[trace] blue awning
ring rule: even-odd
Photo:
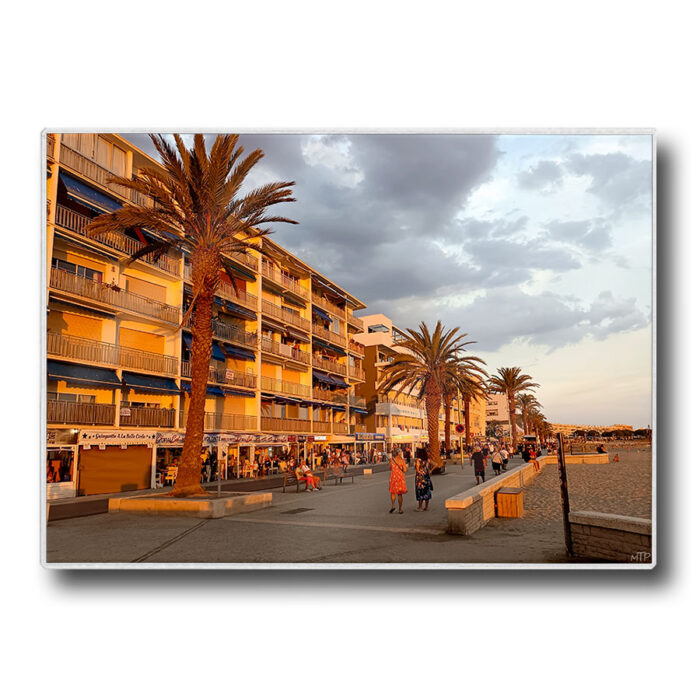
[[[321,340],[316,337],[314,337],[312,342],[323,347],[341,355],[345,357],[347,353],[342,349],[334,345],[328,343]]]
[[[225,353],[230,356],[237,357],[243,359],[251,360],[255,360],[255,355],[253,352],[235,347],[227,343],[224,343],[223,346]]]
[[[364,415],[368,414],[368,411],[364,409],[356,407],[351,405],[350,410]]]
[[[256,313],[238,305],[227,300],[225,302],[225,310],[231,313],[237,314],[249,319],[254,320],[258,319]]]
[[[227,266],[235,270],[239,274],[246,279],[253,282],[257,281],[255,275],[242,266],[234,262],[227,258],[226,262]]]
[[[212,346],[212,351],[211,355],[212,359],[214,359],[225,362],[226,358],[223,352],[217,343],[213,341]],[[191,352],[192,348],[192,334],[184,330],[182,336],[188,350]]]
[[[99,191],[62,171],[60,175],[60,181],[66,188],[68,196],[78,202],[92,207],[96,207],[101,210],[111,212],[121,208],[122,204]]]
[[[206,394],[216,396],[224,396],[224,392],[220,387],[214,386],[207,386]],[[188,382],[182,382],[182,390],[187,393],[191,393],[191,384]]]
[[[325,312],[318,307],[314,305],[312,305],[312,309],[313,313],[317,314],[319,317],[329,322],[332,322],[332,318]]]
[[[117,388],[121,388],[121,383],[114,370],[87,366],[48,360],[47,363],[47,372],[49,380],[63,380],[70,383],[84,384]]]
[[[178,394],[180,390],[173,379],[147,375],[142,375],[129,372],[123,372],[123,381],[127,387],[144,391],[158,393],[167,393]]]
[[[224,395],[241,396],[251,398],[255,398],[255,393],[237,389],[232,389],[224,388]]]
[[[313,369],[312,374],[313,378],[321,382],[334,384],[335,380],[328,375],[320,371]]]

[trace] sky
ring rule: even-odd
[[[248,188],[272,181],[293,180],[296,202],[277,206],[274,211],[297,220],[300,225],[276,224],[274,239],[367,304],[366,313],[385,313],[398,327],[415,328],[423,320],[431,327],[439,320],[468,334],[469,352],[483,357],[491,374],[501,367],[518,366],[541,385],[536,394],[550,423],[623,424],[645,427],[651,423],[652,369],[652,136],[637,134],[351,134],[242,134],[239,141],[246,151],[259,147],[266,155],[250,174]],[[146,134],[123,135],[151,155],[156,154]]]

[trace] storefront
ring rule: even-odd
[[[46,478],[47,488],[47,500],[53,500],[61,498],[67,498],[75,496],[76,460],[78,429],[49,429],[47,433],[47,449],[46,462],[47,474]]]
[[[83,430],[78,435],[79,448],[76,491],[77,495],[93,495],[133,491],[152,488],[155,482],[156,432],[123,431],[119,430],[112,431]]]
[[[380,433],[355,433],[355,439],[357,446],[357,451],[363,453],[367,462],[368,463],[380,461],[384,458],[386,451],[386,443],[385,436]]]

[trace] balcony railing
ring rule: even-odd
[[[252,255],[247,252],[241,251],[237,251],[230,253],[230,257],[244,264],[248,267],[252,269],[257,272],[258,270],[258,258]]]
[[[363,397],[353,395],[349,395],[349,401],[350,405],[359,408],[366,409],[366,399]]]
[[[360,433],[364,433],[368,432],[366,425],[361,423],[357,423],[349,425],[351,434]]]
[[[310,353],[297,349],[291,346],[280,343],[264,336],[261,336],[261,350],[270,353],[300,362],[308,365],[310,362]]]
[[[92,236],[87,236],[87,227],[90,222],[90,218],[73,211],[63,206],[57,204],[56,211],[56,225],[78,234],[90,240],[98,241],[104,245],[124,253],[130,256],[144,247],[142,243],[117,232],[102,232]],[[161,255],[158,259],[151,253],[139,259],[138,261],[147,263],[174,275],[179,275],[179,261],[168,255]]]
[[[331,302],[324,297],[312,291],[312,299],[313,303],[337,315],[341,318],[345,319],[345,309]]]
[[[47,135],[47,158],[53,160],[55,159],[55,138],[51,135]]]
[[[352,352],[364,356],[365,346],[351,339],[348,339],[348,349]]]
[[[255,349],[257,349],[257,333],[249,332],[235,326],[213,319],[212,322],[212,329],[214,334],[217,338]],[[192,329],[192,315],[190,315],[183,325],[183,328]]]
[[[159,373],[177,375],[177,357],[164,355],[70,335],[64,335],[49,331],[47,335],[47,354],[66,358],[79,360],[92,364],[104,364]]]
[[[175,426],[175,409],[144,407],[122,407],[120,410],[120,426],[133,426],[156,427],[171,428]]]
[[[351,378],[362,380],[365,381],[365,371],[362,367],[350,366],[348,368],[348,373]]]
[[[261,417],[261,428],[263,431],[278,432],[310,432],[311,428],[311,423],[309,420],[288,418],[266,417]]]
[[[328,371],[346,376],[347,366],[338,362],[314,355],[312,360],[313,366],[320,369],[324,369]]]
[[[157,318],[166,322],[175,324],[179,322],[180,311],[177,307],[168,305],[106,284],[88,279],[57,268],[51,268],[50,286],[55,289],[86,298],[108,305],[114,306]]]
[[[253,389],[257,388],[257,375],[251,372],[242,372],[228,368],[224,368],[210,367],[208,381],[214,383],[238,386]],[[188,361],[182,361],[182,377],[191,378],[191,363]]]
[[[116,407],[114,404],[86,403],[51,400],[47,401],[47,423],[95,425],[113,425],[115,420],[115,411]]]
[[[321,325],[314,323],[312,331],[314,335],[318,336],[338,345],[343,348],[345,348],[346,340],[346,336],[327,329]]]
[[[322,401],[326,401],[336,403],[347,403],[347,392],[342,390],[337,391],[333,391],[317,387],[313,387],[313,398]]]
[[[313,420],[313,428],[315,432],[322,433],[343,434],[347,434],[349,431],[348,424],[328,421]]]
[[[285,272],[263,261],[261,267],[263,276],[276,282],[280,285],[304,299],[309,299],[309,291],[300,285],[298,281]]]
[[[263,391],[268,391],[294,395],[304,397],[311,397],[311,387],[307,385],[303,385],[298,383],[263,376],[261,379],[261,387]]]
[[[364,330],[364,325],[360,320],[353,316],[351,312],[348,312],[346,320],[349,326],[361,332],[365,331]]]
[[[239,414],[206,412],[204,415],[204,431],[220,430],[227,431],[238,431],[257,430],[257,417],[249,415]],[[180,411],[180,427],[186,428],[187,411]]]
[[[220,281],[216,291],[217,294],[224,298],[243,305],[257,312],[257,305],[258,297],[244,290],[239,290],[234,286],[222,281]],[[184,266],[184,277],[186,281],[191,282],[192,278],[192,267],[189,263]]]
[[[110,177],[114,178],[115,174],[88,158],[61,143],[60,152],[60,163],[68,167],[116,194],[124,199],[143,206],[152,206],[152,199],[147,197],[124,186],[108,181]]]
[[[262,301],[262,312],[274,318],[281,320],[286,323],[296,326],[304,330],[310,330],[311,324],[308,319],[303,318],[299,315],[282,308],[264,299]]]

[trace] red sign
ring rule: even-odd
[[[306,437],[306,441],[309,442],[314,442],[314,436],[310,435]]]
[[[296,442],[297,440],[297,436],[295,435],[288,435],[287,438],[288,442]]]
[[[455,426],[455,430],[458,434],[462,434],[465,430],[465,429],[464,425],[460,424],[459,424]]]

